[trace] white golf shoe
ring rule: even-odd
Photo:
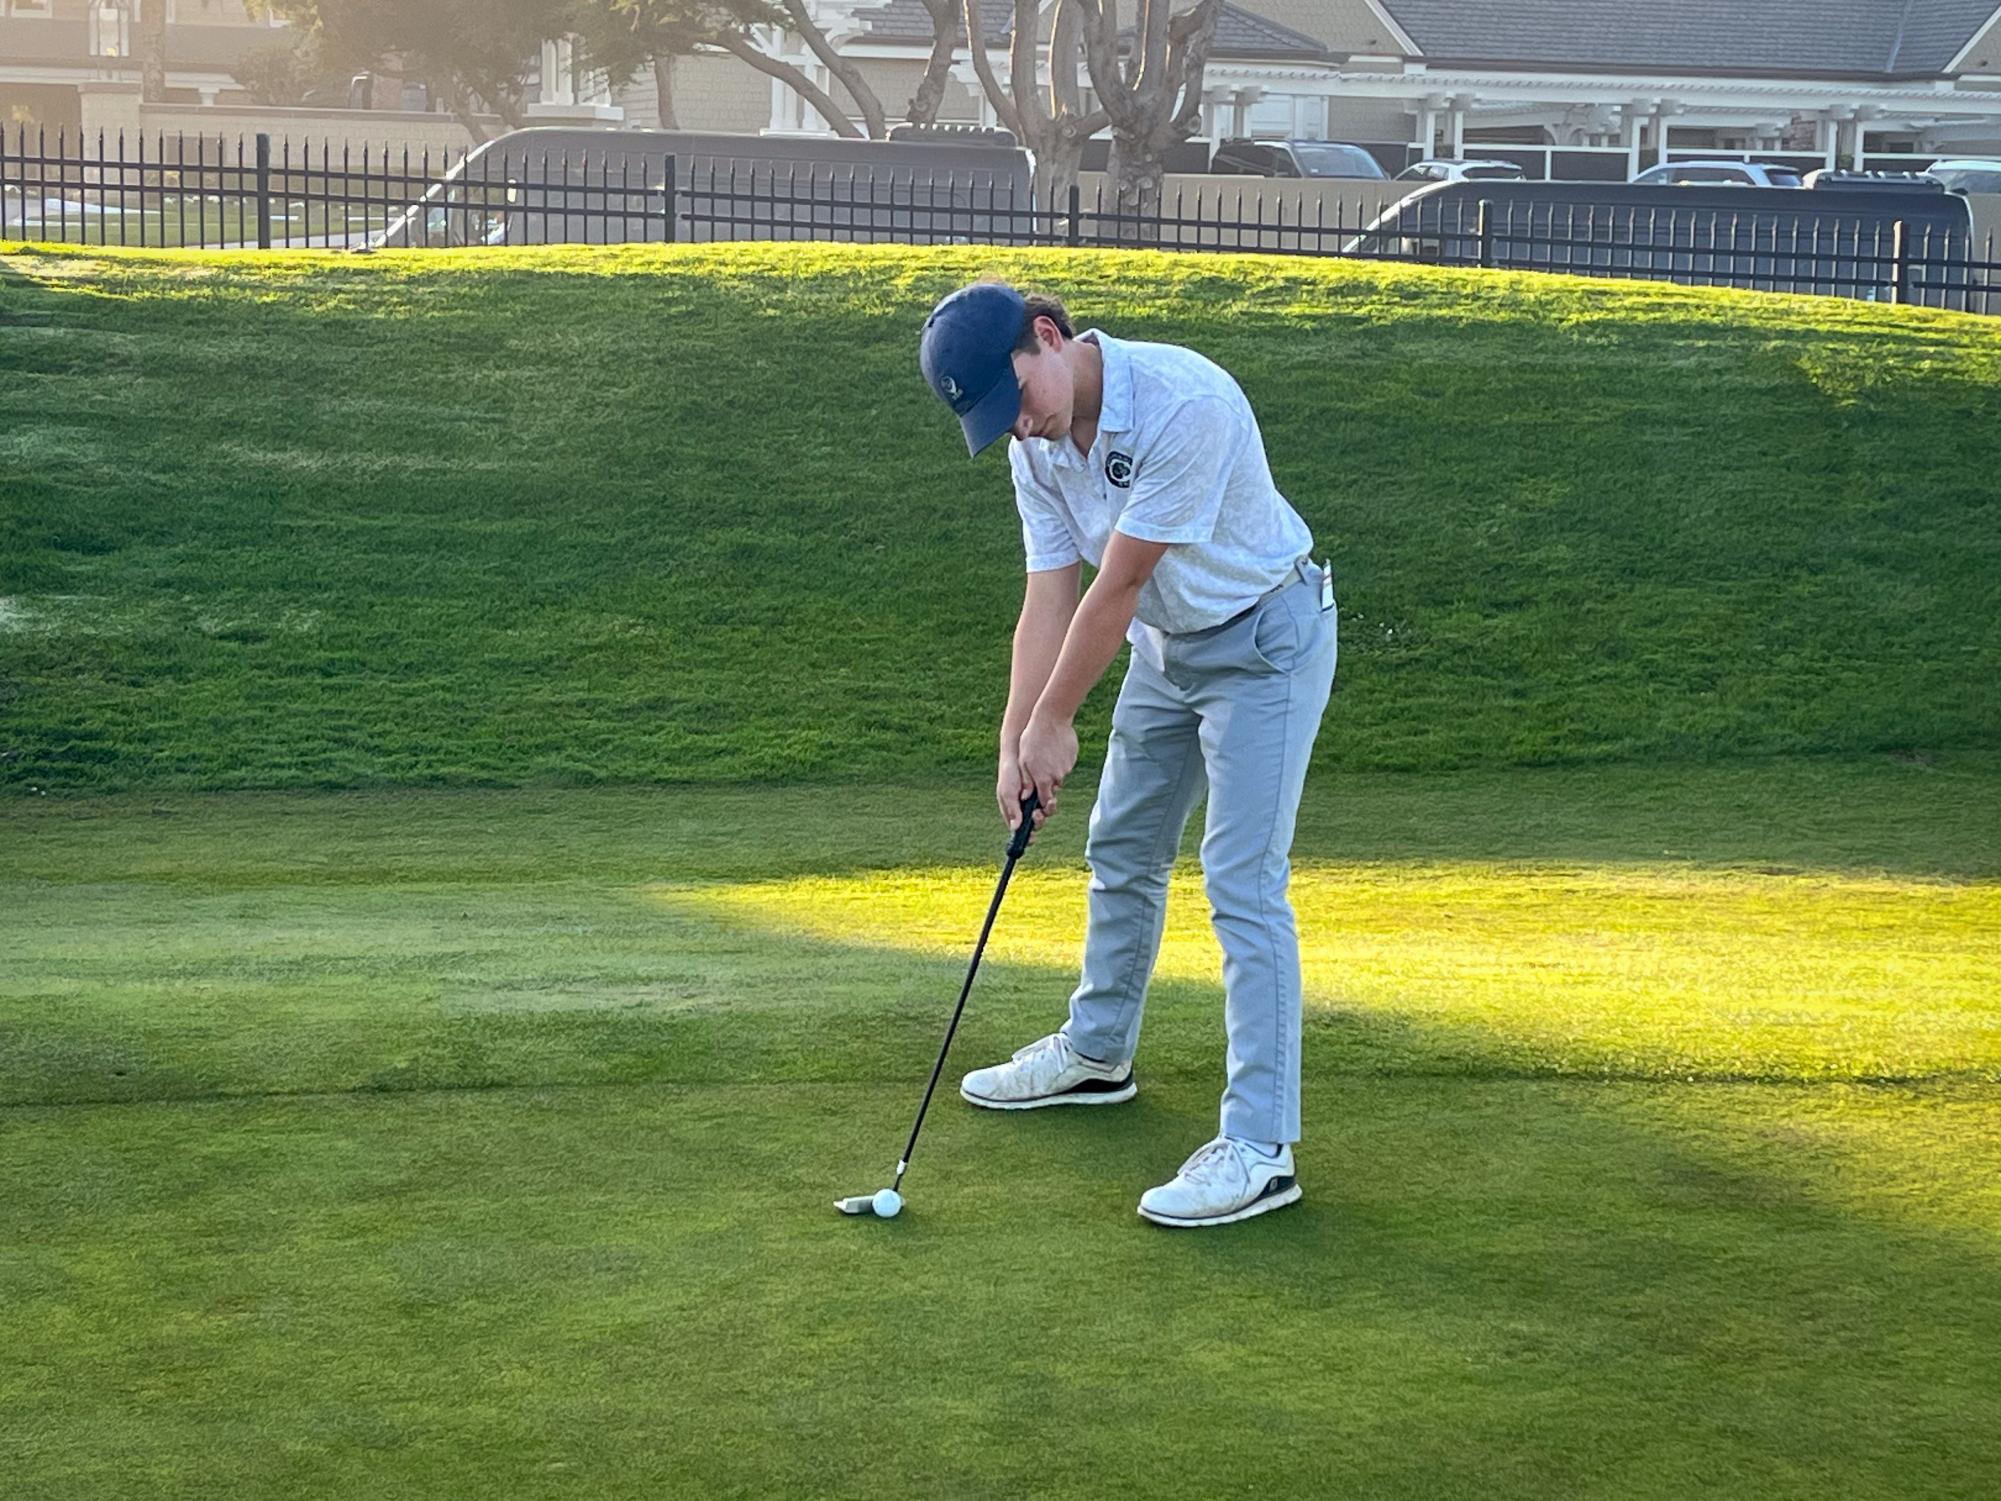
[[[1060,1032],[1044,1038],[1016,1052],[1010,1062],[968,1073],[961,1082],[961,1096],[974,1105],[989,1109],[1018,1110],[1060,1105],[1103,1105],[1131,1100],[1137,1092],[1130,1061],[1114,1064],[1095,1062],[1077,1053]]]
[[[1138,1207],[1139,1215],[1156,1224],[1177,1227],[1213,1226],[1244,1220],[1298,1201],[1303,1194],[1296,1180],[1292,1148],[1286,1144],[1276,1158],[1268,1157],[1256,1149],[1224,1135],[1201,1147],[1184,1163],[1173,1180],[1144,1193]]]

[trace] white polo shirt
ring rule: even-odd
[[[1087,456],[1069,438],[1010,440],[1009,453],[1029,572],[1060,568],[1082,559],[1099,568],[1113,529],[1142,540],[1173,543],[1139,593],[1132,637],[1137,642],[1142,624],[1176,635],[1221,624],[1252,606],[1313,549],[1311,530],[1274,486],[1255,415],[1236,381],[1214,361],[1179,346],[1120,340],[1091,329],[1078,337],[1096,344],[1103,359],[1103,400],[1096,438]]]

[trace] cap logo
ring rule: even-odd
[[[940,377],[939,385],[942,392],[948,401],[955,403],[961,399],[962,393],[961,389],[955,380],[948,375]]]
[[[1105,466],[1106,477],[1112,485],[1122,488],[1129,488],[1132,482],[1134,466],[1132,457],[1124,452],[1114,451],[1108,455]]]

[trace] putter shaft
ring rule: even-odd
[[[989,936],[1015,865],[1025,852],[1034,827],[1032,814],[1040,807],[1038,794],[1032,792],[1022,803],[1022,818],[1009,845],[1006,858],[947,1031],[905,1149],[898,1163],[893,1189],[899,1191],[974,980]]]

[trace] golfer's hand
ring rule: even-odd
[[[1019,827],[1022,805],[1032,790],[1032,785],[1022,773],[1017,756],[1004,754],[1000,761],[996,789],[996,797],[1003,821],[1011,833]],[[1039,808],[1033,816],[1034,825],[1038,830],[1046,816]],[[1031,845],[1035,837],[1031,834]]]
[[[1035,791],[1042,805],[1037,826],[1054,816],[1058,803],[1058,793],[1064,779],[1074,768],[1078,755],[1078,742],[1073,723],[1055,722],[1040,716],[1031,718],[1021,737],[1018,753],[1020,775]]]

